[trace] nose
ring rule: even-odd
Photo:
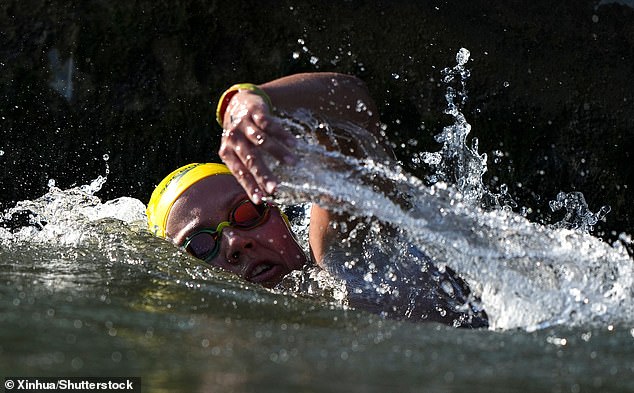
[[[225,238],[227,246],[225,252],[225,256],[226,260],[229,264],[241,266],[246,264],[248,256],[247,251],[254,248],[255,243],[253,239],[245,232],[233,228],[223,231],[223,235]]]

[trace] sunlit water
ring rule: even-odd
[[[363,261],[385,266],[364,276],[365,285],[380,288],[403,273],[403,263],[412,263],[411,254],[395,252],[386,258],[379,245],[404,250],[415,246],[441,267],[449,266],[466,279],[490,317],[490,330],[461,330],[436,324],[397,321],[349,307],[350,286],[313,267],[293,275],[278,289],[268,291],[207,267],[145,231],[144,203],[128,197],[104,202],[93,196],[107,180],[102,176],[85,186],[61,191],[50,181],[48,194],[3,212],[0,230],[0,369],[7,375],[79,375],[141,376],[146,391],[471,391],[632,391],[634,387],[634,308],[633,263],[623,245],[630,237],[623,233],[621,243],[609,245],[586,233],[608,210],[592,213],[577,194],[560,194],[551,206],[567,210],[567,221],[547,227],[530,222],[512,210],[516,206],[509,195],[491,193],[482,182],[487,160],[468,137],[470,126],[460,111],[467,77],[468,50],[460,50],[455,67],[446,69],[448,109],[455,121],[439,133],[440,152],[420,152],[421,159],[436,170],[424,182],[404,172],[397,163],[383,159],[353,159],[314,144],[315,132],[357,134],[370,158],[379,150],[365,130],[346,124],[330,124],[302,112],[286,120],[287,127],[305,136],[298,140],[299,163],[293,168],[274,166],[282,182],[276,199],[289,206],[317,202],[334,210],[342,209],[362,218],[360,226],[370,227],[369,236],[362,241],[362,255],[344,252],[335,253],[330,263],[351,271]],[[295,218],[294,228],[305,239],[307,217]],[[390,184],[389,192],[378,191],[375,184]],[[396,230],[387,236],[382,230],[386,225]]]

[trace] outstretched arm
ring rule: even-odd
[[[296,158],[293,152],[294,138],[289,131],[284,129],[263,97],[252,91],[245,89],[239,91],[231,98],[223,117],[223,131],[219,155],[234,174],[247,193],[255,203],[260,203],[262,197],[273,193],[277,184],[275,178],[263,160],[262,152],[268,153],[282,162],[292,164]],[[375,133],[377,129],[377,110],[363,82],[352,76],[333,73],[305,73],[288,76],[265,83],[259,86],[270,98],[275,110],[279,112],[291,113],[300,108],[307,109],[316,115],[325,115],[333,119],[353,122]],[[361,106],[365,110],[356,110]]]

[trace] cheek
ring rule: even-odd
[[[306,258],[303,252],[295,240],[281,217],[276,217],[276,220],[266,224],[269,224],[267,230],[259,234],[259,241],[265,243],[267,247],[276,251],[281,257],[294,265],[304,263]]]
[[[277,251],[282,252],[287,249],[293,243],[292,238],[285,225],[277,223],[270,223],[270,225],[263,226],[261,231],[256,235],[257,241],[263,245],[265,245],[269,248],[273,248]]]
[[[294,269],[300,269],[306,262],[306,256],[301,248],[294,239],[292,235],[286,230],[284,234],[281,236],[280,240],[284,245],[280,248],[286,251],[284,253],[280,253],[282,257],[286,260],[289,266]]]

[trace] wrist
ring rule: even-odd
[[[249,83],[240,83],[232,86],[222,94],[218,103],[216,113],[216,119],[219,125],[223,127],[224,116],[231,100],[239,91],[248,91],[261,97],[270,110],[272,110],[272,103],[269,96],[260,88],[256,85]]]

